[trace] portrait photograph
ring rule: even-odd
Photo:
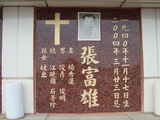
[[[78,15],[78,41],[100,41],[100,37],[101,39],[100,34],[100,13],[98,12],[79,12]]]

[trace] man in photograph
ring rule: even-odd
[[[88,13],[84,14],[83,12],[83,15],[78,14],[80,15],[79,18],[80,18],[79,21],[79,40],[87,40],[85,41],[89,40],[91,41],[94,40],[92,41],[100,40],[100,36],[99,29],[100,31],[99,26],[99,14]]]

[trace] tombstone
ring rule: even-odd
[[[119,112],[135,112],[142,111],[142,80],[142,64],[141,25],[140,9],[120,9],[98,8],[37,8],[35,14],[36,14],[35,44],[35,50],[36,94],[36,112],[43,113],[96,113]]]

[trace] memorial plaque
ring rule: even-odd
[[[132,112],[141,111],[142,102],[141,104],[142,80],[142,72],[141,29],[140,22],[141,20],[140,9],[120,9],[98,8],[37,8],[35,14],[35,55],[36,91],[36,112],[45,113],[95,113],[118,112]]]

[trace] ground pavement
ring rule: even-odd
[[[67,115],[49,114],[41,114],[37,113],[37,114],[30,115],[26,115],[22,118],[16,119],[10,119],[13,120],[160,120],[160,116],[157,116],[151,113],[131,113],[115,114],[82,114],[84,115],[80,114],[74,114],[70,115],[72,114]],[[7,119],[5,114],[1,114],[0,116],[0,120],[9,120]]]

